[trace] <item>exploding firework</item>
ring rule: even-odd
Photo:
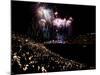
[[[47,8],[44,6],[39,6],[37,10],[37,14],[36,12],[38,18],[41,19],[41,18],[44,19],[51,24],[53,17],[54,19],[53,11],[51,9]]]
[[[45,25],[48,21],[49,24],[53,24],[53,26],[60,27],[66,27],[70,26],[73,20],[72,16],[71,18],[70,16],[69,19],[63,18],[64,19],[56,17],[59,16],[58,12],[56,11],[57,12],[53,12],[53,10],[49,8],[45,5],[41,5],[39,2],[37,9],[36,10],[36,14],[38,18],[38,23],[43,26],[45,26]]]
[[[55,18],[53,21],[53,25],[57,27],[66,27],[70,26],[73,20],[73,18],[71,16],[67,21],[65,17],[64,19],[59,18]]]

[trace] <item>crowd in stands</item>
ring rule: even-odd
[[[14,34],[12,34],[12,44],[11,59],[11,68],[12,74],[16,74],[31,73],[40,73],[44,72],[42,73],[49,72],[62,71],[77,70],[86,69],[87,67],[87,65],[71,60],[64,58],[58,54],[50,51],[50,50],[46,48],[43,44],[39,43],[35,43],[34,41],[29,38],[22,35]]]

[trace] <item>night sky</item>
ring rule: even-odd
[[[96,27],[95,20],[95,8],[97,7],[93,6],[90,6],[76,5],[60,4],[55,4],[49,3],[47,4],[46,2],[47,7],[59,12],[61,17],[68,16],[72,16],[74,18],[74,22],[72,28],[73,26],[73,34],[78,34],[91,33],[95,33],[95,25]],[[25,34],[28,32],[28,28],[29,30],[32,26],[32,18],[36,19],[33,17],[36,16],[32,13],[36,10],[33,11],[32,9],[35,9],[35,5],[38,3],[33,2],[13,1],[12,0],[11,9],[12,7],[11,12],[11,18],[12,28],[12,32],[26,33]]]

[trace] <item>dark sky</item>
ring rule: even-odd
[[[90,6],[76,5],[60,4],[54,4],[51,3],[47,4],[48,8],[52,8],[55,12],[57,9],[58,13],[59,11],[62,17],[65,16],[72,16],[74,18],[73,29],[73,33],[77,34],[86,33],[95,32],[95,24],[96,26],[95,21],[95,8],[97,7],[93,6]],[[38,3],[32,2],[26,2],[16,1],[12,1],[11,8],[12,8],[11,13],[12,32],[15,31],[13,32],[27,33],[29,27],[30,28],[32,25],[32,17],[35,15],[31,13],[35,11],[32,11],[32,9],[34,9],[36,4]]]

